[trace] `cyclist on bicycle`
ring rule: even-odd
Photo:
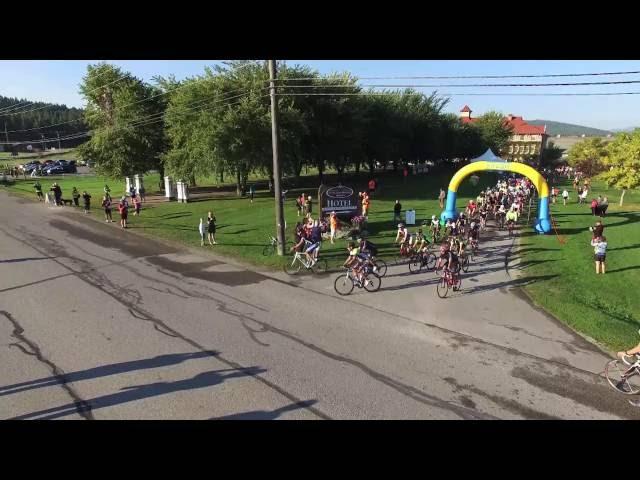
[[[413,249],[417,252],[421,252],[425,247],[428,243],[423,233],[423,229],[419,228],[417,233],[414,237],[412,245]]]
[[[298,223],[295,230],[294,239],[294,245],[291,247],[290,252],[301,252],[304,245],[308,242],[305,230],[300,223]]]
[[[471,222],[470,229],[468,233],[468,239],[473,249],[478,247],[479,233],[479,226],[480,225],[475,222]]]
[[[356,246],[354,242],[349,242],[347,249],[349,253],[349,257],[347,259],[343,264],[344,267],[353,269],[357,279],[362,285],[363,277],[362,268],[364,260],[361,254],[360,248]]]
[[[481,207],[479,211],[480,221],[480,226],[483,228],[487,227],[486,226],[487,212],[488,214],[486,207],[484,206],[482,207]]]
[[[432,235],[432,242],[435,243],[440,233],[440,222],[435,215],[432,215],[430,226],[430,230]]]
[[[367,262],[367,263],[372,269],[374,273],[377,273],[377,266],[375,263],[375,258],[378,252],[377,247],[373,243],[366,239],[358,238],[357,241],[357,245],[359,249],[359,254],[360,259]]]
[[[625,356],[631,357],[635,356],[636,360],[640,362],[640,342],[637,346],[629,350],[617,352],[617,357],[623,361]],[[640,400],[629,400],[630,404],[637,407],[640,407]],[[640,335],[640,330],[638,332]]]
[[[513,208],[506,214],[506,218],[507,224],[510,228],[514,228],[513,227],[517,221],[518,217],[518,215],[514,208]]]
[[[311,230],[308,241],[310,243],[305,250],[305,254],[310,264],[312,265],[316,263],[319,250],[322,239],[321,234],[321,230],[319,226],[317,221],[315,221]]]
[[[450,248],[449,244],[445,242],[440,248],[440,255],[435,269],[439,269],[442,265],[446,270],[449,270],[455,276],[456,267],[458,262],[458,257],[456,253]]]
[[[403,223],[399,223],[398,228],[397,235],[394,243],[400,243],[402,249],[403,247],[407,249],[411,246],[411,235],[409,231]]]

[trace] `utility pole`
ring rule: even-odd
[[[58,142],[58,150],[61,150],[60,136],[58,131],[56,131]]]
[[[284,219],[284,211],[283,200],[281,192],[281,179],[279,157],[279,136],[278,113],[275,82],[277,73],[275,60],[268,60],[269,73],[270,77],[270,92],[271,108],[272,130],[273,166],[273,173],[275,196],[276,218],[276,223],[277,229],[276,233],[278,242],[277,250],[279,257],[284,255],[285,236]]]
[[[4,123],[5,129],[5,137],[7,145],[9,144],[9,140],[7,128],[7,124],[6,122]],[[7,147],[8,149],[8,146]]]

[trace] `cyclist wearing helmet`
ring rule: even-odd
[[[510,211],[506,214],[506,218],[507,224],[511,224],[512,226],[517,222],[518,216],[517,212],[516,212],[515,208],[512,207]]]
[[[436,216],[432,215],[431,219],[430,228],[432,235],[433,242],[435,243],[436,239],[440,232],[440,223]]]
[[[414,241],[412,246],[416,252],[420,252],[427,245],[427,241],[423,233],[423,229],[419,228],[417,233],[415,236]]]
[[[617,352],[617,356],[621,359],[624,359],[625,356],[635,356],[636,360],[640,361],[640,342],[637,346],[629,350]],[[629,403],[634,406],[640,407],[640,400],[629,400]],[[640,335],[640,330],[638,332]]]
[[[436,268],[438,269],[443,266],[454,273],[458,260],[458,257],[454,251],[450,247],[448,242],[444,242],[440,247],[440,254]]]
[[[394,243],[399,243],[402,245],[410,246],[411,242],[411,234],[403,223],[399,223],[398,226],[397,235]]]

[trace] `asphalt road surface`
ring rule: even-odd
[[[640,418],[640,411],[607,386],[602,374],[608,356],[527,302],[517,286],[526,281],[519,277],[517,246],[500,234],[481,243],[483,253],[463,278],[463,290],[443,300],[436,297],[434,273],[409,274],[406,265],[391,267],[379,293],[357,290],[349,297],[339,297],[333,290],[334,272],[322,277],[298,276],[248,270],[235,263],[142,238],[113,224],[99,223],[68,207],[49,207],[0,193],[0,419],[31,419],[597,419]],[[98,208],[91,215],[101,217]]]

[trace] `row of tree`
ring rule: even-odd
[[[100,174],[117,177],[157,168],[195,183],[196,176],[216,174],[222,180],[226,174],[234,177],[239,192],[245,188],[249,174],[256,171],[272,176],[269,77],[265,62],[237,61],[206,69],[202,75],[178,82],[173,78],[156,77],[152,86],[109,64],[91,65],[80,87],[86,101],[85,121],[92,130],[92,137],[81,149],[81,156],[94,162]],[[488,148],[498,151],[507,143],[510,134],[500,113],[489,112],[471,125],[463,124],[456,115],[442,112],[449,100],[436,94],[426,95],[411,90],[376,92],[361,90],[352,74],[344,73],[322,77],[306,65],[289,66],[283,63],[278,65],[278,83],[282,168],[286,175],[299,176],[306,165],[317,168],[321,180],[328,167],[342,174],[346,169],[374,171],[376,161],[385,164],[392,161],[395,169],[408,162],[442,162],[479,155]],[[113,82],[122,76],[126,80]]]
[[[568,163],[589,177],[598,176],[607,182],[610,187],[622,190],[620,205],[623,205],[624,195],[627,190],[640,187],[640,128],[630,133],[620,133],[615,136],[612,141],[608,142],[599,137],[587,139],[573,145],[568,153]]]
[[[5,147],[22,151],[26,149],[27,143],[32,142],[34,147],[39,147],[43,145],[42,138],[51,139],[47,146],[58,147],[57,140],[58,136],[62,138],[87,130],[82,109],[69,108],[64,105],[52,104],[40,102],[29,102],[25,100],[0,96],[0,141],[6,143],[7,139],[13,147]],[[73,147],[85,141],[86,138],[61,140],[61,147]]]

